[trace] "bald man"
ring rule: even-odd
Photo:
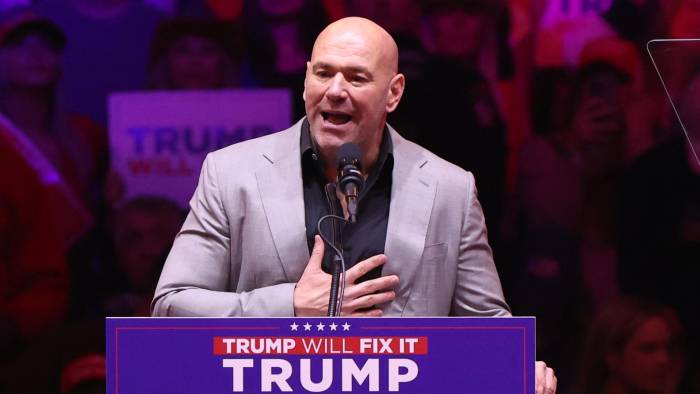
[[[350,141],[360,146],[366,184],[360,196],[358,222],[341,227],[343,253],[348,267],[341,314],[351,316],[510,316],[493,260],[472,175],[398,135],[386,122],[386,116],[398,106],[406,81],[398,71],[398,51],[392,36],[371,21],[353,17],[339,20],[328,26],[317,38],[307,69],[303,94],[307,116],[287,130],[227,147],[206,156],[199,183],[190,203],[191,209],[167,259],[152,304],[153,316],[326,316],[330,290],[330,254],[316,233],[317,219],[331,213],[348,215],[342,194],[336,191],[336,154],[340,146]],[[542,362],[537,365],[538,392],[551,392],[556,385],[554,375]]]
[[[493,262],[472,175],[404,139],[386,123],[387,114],[397,107],[404,89],[405,77],[397,72],[398,48],[389,34],[370,20],[352,17],[331,24],[317,37],[307,69],[304,96],[307,116],[286,131],[240,143],[207,155],[187,220],[174,243],[163,270],[152,305],[154,316],[326,316],[331,276],[326,273],[331,255],[315,232],[317,219],[329,213],[347,214],[343,196],[335,192],[337,149],[348,141],[360,146],[366,185],[360,197],[358,222],[342,228],[342,243],[348,267],[342,313],[350,316],[445,315],[499,316],[510,315]]]
[[[509,315],[491,254],[472,175],[404,139],[386,123],[386,116],[398,106],[405,86],[405,77],[397,72],[398,50],[389,33],[367,19],[352,17],[333,22],[317,37],[307,69],[304,97],[307,116],[288,129],[272,135],[240,143],[207,155],[197,188],[190,203],[191,210],[165,264],[152,305],[154,316],[325,316],[329,296],[330,276],[324,272],[325,245],[315,233],[317,219],[331,212],[347,215],[342,194],[326,193],[326,184],[337,181],[336,152],[343,143],[354,142],[361,148],[367,186],[360,197],[360,211],[357,224],[344,226],[342,237],[348,269],[342,314],[357,316],[404,315],[452,315],[497,316]]]

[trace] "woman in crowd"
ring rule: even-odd
[[[194,19],[172,19],[161,23],[157,29],[151,47],[149,66],[149,88],[163,90],[202,90],[237,87],[240,81],[239,37],[233,24]]]
[[[626,298],[611,304],[602,310],[590,328],[587,340],[584,344],[577,387],[572,393],[579,394],[631,394],[636,393],[665,394],[678,393],[677,389],[683,369],[683,357],[681,344],[682,330],[676,315],[671,310],[656,303],[630,298]]]
[[[80,200],[88,205],[92,203],[91,189],[98,170],[106,166],[106,134],[87,118],[62,112],[57,90],[61,75],[61,55],[66,43],[64,34],[57,25],[50,21],[31,14],[22,14],[5,23],[0,34],[0,110],[56,168]]]

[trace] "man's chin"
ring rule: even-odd
[[[323,136],[319,138],[316,142],[316,144],[319,150],[326,153],[334,153],[344,144],[351,141],[335,136],[331,135],[332,136]]]
[[[348,131],[341,128],[333,127],[324,127],[322,126],[317,129],[318,131],[312,133],[316,146],[323,151],[334,151],[336,150],[345,143],[349,142],[353,142],[351,135]]]

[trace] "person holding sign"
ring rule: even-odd
[[[348,208],[343,195],[332,187],[337,175],[336,153],[347,142],[357,144],[366,187],[359,194],[357,222],[343,226],[341,241],[348,268],[341,314],[351,316],[510,316],[487,240],[484,218],[476,194],[473,176],[404,138],[386,124],[386,116],[398,106],[406,83],[403,75],[397,72],[398,50],[392,37],[374,22],[352,16],[332,23],[317,37],[306,73],[303,96],[307,116],[285,131],[237,144],[209,154],[203,165],[199,183],[190,204],[191,209],[167,259],[152,304],[153,316],[326,316],[332,277],[324,271],[325,247],[316,233],[317,220],[328,213],[343,212],[348,218]],[[537,363],[537,393],[554,392],[557,378],[544,363]]]

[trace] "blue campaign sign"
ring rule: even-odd
[[[487,394],[534,393],[535,318],[512,318],[192,318],[107,318],[107,386],[109,394],[169,393],[294,392],[355,392],[450,393],[457,392]]]
[[[194,91],[123,92],[111,94],[109,99],[110,119],[109,131],[111,168],[120,175],[125,186],[126,199],[141,195],[155,195],[167,197],[186,208],[196,186],[202,163],[208,153],[238,142],[267,135],[287,128],[291,125],[291,96],[287,89],[234,89],[232,90]]]

